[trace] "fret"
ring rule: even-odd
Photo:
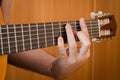
[[[61,24],[61,29],[62,33],[61,31],[62,35],[63,39],[64,39],[64,43],[67,43],[67,37],[66,33],[65,26],[67,23],[68,22],[61,22],[62,26]]]
[[[77,24],[75,20],[74,24],[75,28],[74,30],[77,30]]]
[[[76,22],[72,22],[74,23],[73,25],[74,27],[72,28],[76,31],[80,31],[81,29],[80,28],[79,21],[74,21]]]
[[[32,49],[34,49],[38,48],[38,44],[37,33],[37,29],[36,24],[30,24],[31,32],[31,38],[32,42],[31,40],[32,44]]]
[[[73,30],[75,30],[75,26],[76,26],[74,22],[75,21],[69,21],[68,23],[71,25]]]
[[[3,55],[4,53],[3,46],[3,42],[2,39],[3,41],[2,36],[1,25],[0,27],[0,44],[1,42],[0,49],[0,54]]]
[[[45,45],[47,48],[47,40],[46,29],[46,24],[44,22],[44,27],[45,39]]]
[[[90,21],[90,34],[88,34],[92,37],[93,37],[92,32],[92,26],[91,28],[92,24],[92,21]]]
[[[15,40],[16,52],[18,52],[18,50],[17,45],[18,47],[17,43],[16,32],[16,28],[14,24],[14,30]]]
[[[60,31],[58,32],[60,32],[60,36],[62,36],[61,26],[61,22],[59,22],[59,27]]]
[[[53,41],[49,43],[48,41],[51,40],[53,40],[53,36],[51,35],[53,34],[52,31],[52,23],[46,23],[46,34],[47,46],[52,46],[53,45]]]
[[[7,33],[8,41],[8,45],[9,53],[11,53],[10,44],[9,32],[9,29],[7,24],[6,28],[7,26]]]
[[[74,30],[77,31],[78,25],[77,27],[77,22],[75,20],[74,25],[75,26]],[[78,41],[79,41],[78,37],[75,36],[75,40]],[[80,24],[79,27],[80,29]]]
[[[17,24],[15,25],[16,29],[16,36],[17,44],[17,48],[18,52],[24,51],[23,50],[23,41],[22,37],[23,39],[22,34],[22,29],[21,24]]]
[[[99,37],[99,32],[98,21],[96,21],[92,20],[92,26],[91,24],[92,30],[92,34],[94,38],[97,37]],[[97,23],[97,24],[96,25],[96,23]]]
[[[21,24],[22,35],[22,39],[23,51],[25,51],[25,47],[24,38],[24,34],[23,25]]]
[[[44,23],[38,23],[38,27],[39,37],[39,42],[40,48],[45,47],[45,32],[44,27]],[[43,41],[43,42],[42,43],[42,41]]]
[[[32,44],[31,33],[31,29],[29,28],[31,28],[30,24],[28,24],[29,30],[29,34],[30,44],[30,48],[32,51]]]
[[[54,33],[54,29],[53,22],[51,23],[52,25],[52,35],[53,41],[53,45],[55,45],[55,42],[54,37],[55,37]]]
[[[39,33],[38,28],[39,30],[38,25],[39,24],[36,24],[37,32],[37,40],[38,48],[40,48],[40,45],[39,42],[40,44],[39,39]]]
[[[91,38],[99,37],[99,29],[97,24],[96,26],[96,22],[98,25],[98,22],[93,20],[91,22],[92,34],[91,33],[92,37]]]
[[[9,51],[8,46],[7,31],[7,27],[4,25],[2,25],[1,28],[1,42],[2,54],[5,54],[5,51]],[[5,45],[4,42],[7,42]],[[5,39],[2,38],[6,37],[5,38]],[[7,50],[6,48],[7,46]],[[4,35],[4,33],[5,33],[5,34]]]
[[[60,35],[61,34],[63,33],[60,33],[60,30],[58,26],[59,26],[58,22],[53,22],[53,24],[54,30],[53,28],[54,34],[54,41],[56,46],[57,44],[57,39]]]
[[[30,24],[24,24],[23,27],[24,39],[24,44],[25,50],[31,50],[32,49],[31,45],[32,47],[31,40],[31,34],[30,30],[31,32],[30,28]]]

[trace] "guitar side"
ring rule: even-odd
[[[7,55],[4,55],[4,56],[0,56],[0,80],[5,80],[5,76],[6,76],[6,68],[7,68]],[[2,12],[1,10],[1,7],[0,7],[0,24],[4,24],[3,17],[2,14],[3,12],[7,14],[3,14],[3,15],[8,15],[9,14],[9,12],[8,13],[6,11],[9,11],[9,9],[11,7],[4,9],[4,11]],[[10,1],[11,2],[11,0],[5,0],[2,2],[2,0],[0,0],[0,6],[2,4],[2,6],[4,6],[4,8],[5,8],[5,6],[11,6],[8,4],[8,5],[7,4],[3,4],[3,3],[6,3],[6,1],[9,2]],[[7,19],[7,17],[4,17],[5,19]],[[4,6],[4,5],[6,5]],[[8,10],[7,9],[8,9]]]
[[[0,56],[0,80],[5,80],[6,71],[7,63],[7,55],[3,55],[5,56]]]

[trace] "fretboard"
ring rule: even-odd
[[[16,53],[29,50],[40,48],[51,46],[57,45],[57,39],[60,35],[61,36],[64,38],[65,43],[67,43],[67,39],[65,29],[65,25],[68,23],[72,25],[73,30],[79,31],[80,30],[79,21],[70,21],[68,22],[51,22],[43,23],[27,24],[22,24],[6,25],[1,25],[0,28],[0,55]],[[96,20],[87,20],[86,23],[88,28],[89,34],[91,38],[95,38],[99,37],[99,32],[98,21]]]

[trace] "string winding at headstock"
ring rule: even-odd
[[[112,39],[110,38],[115,37],[116,33],[116,29],[117,27],[116,22],[114,17],[115,16],[109,13],[104,13],[101,11],[100,11],[97,13],[91,12],[91,18],[94,20],[98,20],[99,33],[99,37],[97,38],[93,38],[92,41],[100,41],[106,39],[104,40],[108,39]]]

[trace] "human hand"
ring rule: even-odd
[[[88,32],[87,27],[83,18],[81,18],[80,21],[81,31],[79,31],[78,30],[77,35],[80,41],[81,45],[81,47],[77,47],[77,43],[76,43],[74,35],[72,29],[71,25],[69,24],[66,25],[66,30],[68,41],[68,49],[66,50],[64,46],[64,42],[62,37],[59,37],[58,39],[58,43],[59,57],[54,61],[53,62],[51,70],[54,75],[57,79],[64,79],[62,78],[66,77],[77,70],[81,65],[83,63],[89,58],[90,54],[90,46],[91,42],[90,41]]]

